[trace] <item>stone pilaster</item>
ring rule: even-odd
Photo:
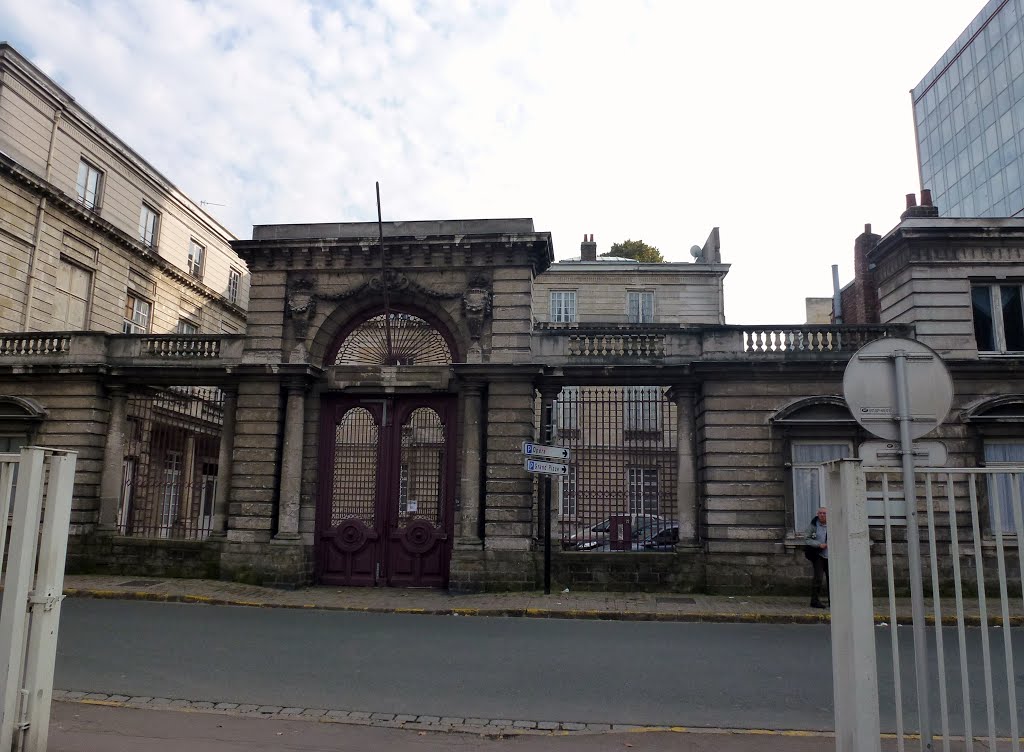
[[[285,429],[281,473],[278,515],[278,530],[275,540],[299,540],[299,522],[305,405],[305,386],[301,382],[293,381],[287,384],[287,399],[285,417]]]
[[[211,525],[211,537],[224,537],[226,533],[229,494],[231,481],[231,470],[233,451],[235,439],[235,415],[237,407],[237,390],[232,387],[222,388],[223,396],[223,420],[218,460],[217,488],[214,502],[213,517]]]
[[[123,481],[123,468],[125,448],[126,411],[127,395],[121,387],[113,386],[109,388],[110,394],[110,414],[106,436],[100,486],[100,505],[98,531],[111,534],[117,532],[117,521]]]
[[[677,387],[669,391],[669,397],[674,400],[677,408],[677,516],[681,546],[689,547],[697,543],[698,502],[696,460],[696,448],[695,395],[692,389]]]
[[[463,385],[461,390],[464,402],[462,476],[460,485],[461,517],[460,531],[457,545],[461,547],[479,548],[482,543],[479,530],[481,498],[480,491],[480,482],[482,435],[482,384],[477,382],[468,382]]]
[[[534,439],[534,385],[529,382],[511,382],[498,381],[490,383],[487,410],[487,466],[486,493],[484,515],[485,549],[526,551],[532,548],[533,526],[533,481],[523,468],[522,442]]]

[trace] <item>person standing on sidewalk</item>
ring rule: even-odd
[[[828,599],[829,589],[827,511],[825,507],[820,507],[804,532],[805,544],[805,555],[811,563],[813,568],[812,587],[810,606],[814,608],[826,608],[819,596],[823,578],[825,582],[825,595]]]

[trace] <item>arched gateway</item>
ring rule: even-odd
[[[321,410],[320,467],[316,516],[316,575],[324,584],[438,587],[446,585],[454,532],[456,415],[454,394],[383,394],[365,395],[328,394],[323,398]],[[344,331],[333,359],[334,366],[451,366],[453,349],[446,336],[425,319],[407,312],[373,313]]]

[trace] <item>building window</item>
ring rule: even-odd
[[[80,163],[76,186],[78,199],[87,209],[95,209],[99,207],[103,172],[83,159]]]
[[[627,476],[628,495],[631,515],[659,515],[659,484],[658,469],[654,467],[627,467]]]
[[[561,517],[575,517],[577,513],[576,497],[577,495],[577,467],[574,465],[569,465],[569,474],[561,476],[560,491],[560,501],[559,508]]]
[[[630,323],[654,323],[654,293],[643,291],[630,291],[627,293],[628,311],[628,319]]]
[[[552,291],[550,294],[550,320],[555,323],[572,323],[576,321],[576,291]]]
[[[86,329],[92,278],[91,272],[61,258],[57,267],[56,282],[57,293],[54,298],[53,317],[55,330],[80,331]]]
[[[660,430],[660,422],[662,395],[660,387],[626,387],[623,394],[624,398],[624,430],[628,432],[656,432]]]
[[[988,493],[989,520],[992,532],[999,530],[1004,534],[1016,534],[1016,519],[1024,520],[1024,473],[1012,475],[1008,473],[1001,473],[987,477]],[[1024,441],[1002,440],[1004,441],[986,441],[984,445],[985,466],[990,468],[1007,467],[1021,468],[1024,464]],[[1018,488],[1018,507],[1014,509],[1013,485],[1015,480]]]
[[[205,256],[205,247],[201,245],[194,240],[190,240],[188,259],[188,271],[190,275],[202,280]]]
[[[126,334],[144,334],[148,332],[152,308],[152,304],[148,301],[129,292],[127,299],[122,332]]]
[[[139,239],[147,248],[153,248],[156,244],[159,221],[159,215],[157,211],[147,204],[143,203],[141,207],[139,223]]]
[[[194,335],[199,333],[199,326],[193,322],[186,319],[180,319],[178,323],[178,329],[177,327],[178,334],[185,335]]]
[[[1007,285],[974,285],[971,290],[975,337],[979,352],[1017,352],[1024,351],[1024,306],[1022,306],[1022,292],[1020,283]]]
[[[852,449],[850,443],[821,441],[823,442],[793,442],[792,447],[792,476],[794,507],[794,527],[797,532],[802,532],[821,506],[828,506],[823,500],[821,481],[821,463],[852,457]]]
[[[231,268],[229,271],[228,286],[228,300],[232,303],[237,303],[239,294],[241,274],[238,270]]]

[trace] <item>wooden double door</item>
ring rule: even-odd
[[[320,454],[321,460],[316,529],[316,570],[318,581],[324,584],[362,586],[447,587],[453,537],[455,470],[455,397],[426,395],[376,398],[325,397],[322,407]]]

